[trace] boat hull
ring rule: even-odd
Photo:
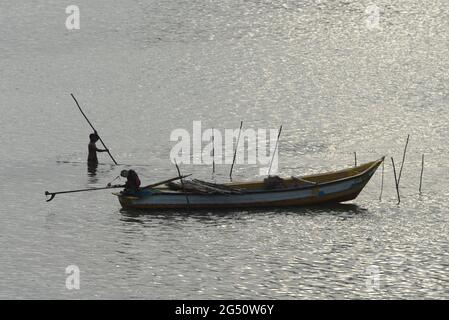
[[[196,193],[162,192],[147,191],[136,196],[127,196],[119,195],[118,198],[123,208],[128,209],[143,209],[147,210],[156,209],[209,209],[242,208],[279,207],[313,205],[344,202],[355,199],[363,189],[380,164],[384,159],[373,162],[367,169],[356,175],[334,181],[330,181],[311,186],[276,190],[261,190],[242,193],[243,194],[202,194]]]

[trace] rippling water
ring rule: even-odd
[[[0,157],[1,196],[0,223],[0,298],[419,298],[449,298],[447,127],[449,119],[449,49],[448,45],[449,11],[446,1],[386,0],[365,1],[167,0],[77,1],[81,12],[81,30],[65,29],[65,4],[55,0],[42,2],[5,0],[0,5],[0,94],[2,150]],[[117,200],[107,192],[66,195],[46,204],[43,192],[106,185],[124,168],[108,165],[110,160],[103,156],[96,175],[88,174],[85,162],[89,130],[68,93],[73,91],[119,162],[133,165],[145,182],[155,181],[177,175],[169,160],[170,132],[177,128],[191,129],[193,120],[201,120],[204,127],[237,128],[242,119],[246,128],[284,128],[280,145],[280,172],[285,175],[317,172],[352,166],[355,151],[360,162],[393,156],[400,163],[407,134],[411,137],[401,182],[402,203],[397,206],[391,164],[386,162],[383,198],[380,202],[380,169],[356,201],[335,207],[277,210],[185,213],[175,212],[150,215],[122,211]],[[81,271],[81,290],[66,290],[66,266],[77,265]],[[259,174],[256,165],[235,167],[234,178],[249,179]],[[182,166],[182,170],[205,179],[211,178],[209,166]],[[418,194],[421,154],[426,154],[422,196]],[[227,181],[229,166],[218,166],[217,181]],[[372,26],[372,5],[379,9],[378,27]],[[375,284],[371,287],[373,270],[380,272]]]

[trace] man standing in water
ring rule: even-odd
[[[108,149],[99,149],[96,147],[96,143],[99,139],[99,137],[97,131],[94,131],[94,133],[90,134],[89,139],[90,137],[90,141],[88,147],[88,164],[91,165],[97,165],[98,163],[97,152],[108,152]]]

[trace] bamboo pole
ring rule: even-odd
[[[268,172],[268,176],[270,176],[271,169],[274,158],[275,157],[278,146],[279,139],[282,131],[282,124],[279,129],[279,130],[275,146],[274,152],[272,158],[270,162],[270,164]]]
[[[214,147],[215,149],[214,142],[214,128],[212,128],[212,152],[213,164],[212,168],[213,170],[213,174],[215,174],[215,151]]]
[[[241,131],[243,123],[243,121],[241,121],[239,130],[239,134],[238,135],[236,147],[234,152],[233,161],[231,167],[229,176],[231,181],[232,181],[232,173],[236,158],[236,155],[238,150],[238,146],[240,138]]]
[[[393,157],[391,157],[391,158],[393,169],[395,181],[395,184],[397,193],[398,201],[398,205],[400,202],[400,198],[399,187],[398,180],[396,176],[396,171]]]
[[[409,140],[410,135],[408,134],[404,150],[403,155],[403,157],[400,170],[398,178],[398,185],[399,187],[401,177],[404,164],[406,155],[407,148]]]
[[[95,188],[82,189],[65,191],[53,192],[44,191],[46,192],[44,193],[46,196],[50,196],[50,199],[46,200],[46,202],[49,202],[53,200],[56,195],[61,194],[73,193],[84,192],[102,190],[114,188],[122,188],[125,186],[123,185],[118,185],[116,186],[111,186]]]
[[[380,202],[382,199],[383,190],[384,180],[384,160],[382,163],[381,183],[381,189],[379,199]]]
[[[80,106],[77,100],[71,92],[71,95],[75,102],[81,113],[84,117],[88,123],[97,135],[97,136],[110,157],[113,161],[115,165],[119,165],[118,164],[101,138],[98,134],[98,133],[92,124],[83,111]]]
[[[182,188],[184,189],[184,183],[183,176],[182,176],[178,165],[176,159],[173,160],[175,160],[175,164],[178,174],[178,175],[180,179]],[[190,204],[190,202],[187,194],[185,196],[188,207]]]
[[[424,154],[422,154],[421,172],[420,177],[419,193],[421,194],[422,188],[422,182],[424,167]]]

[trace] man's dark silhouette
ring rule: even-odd
[[[124,193],[135,193],[139,191],[139,188],[141,183],[139,178],[137,174],[134,170],[122,170],[121,172],[121,176],[127,178],[127,180],[124,186],[125,190],[124,189]]]
[[[88,147],[88,164],[91,165],[98,164],[97,152],[108,152],[108,149],[99,149],[96,147],[96,143],[99,139],[99,137],[96,131],[94,133],[90,134],[89,139],[90,137],[90,141]]]

